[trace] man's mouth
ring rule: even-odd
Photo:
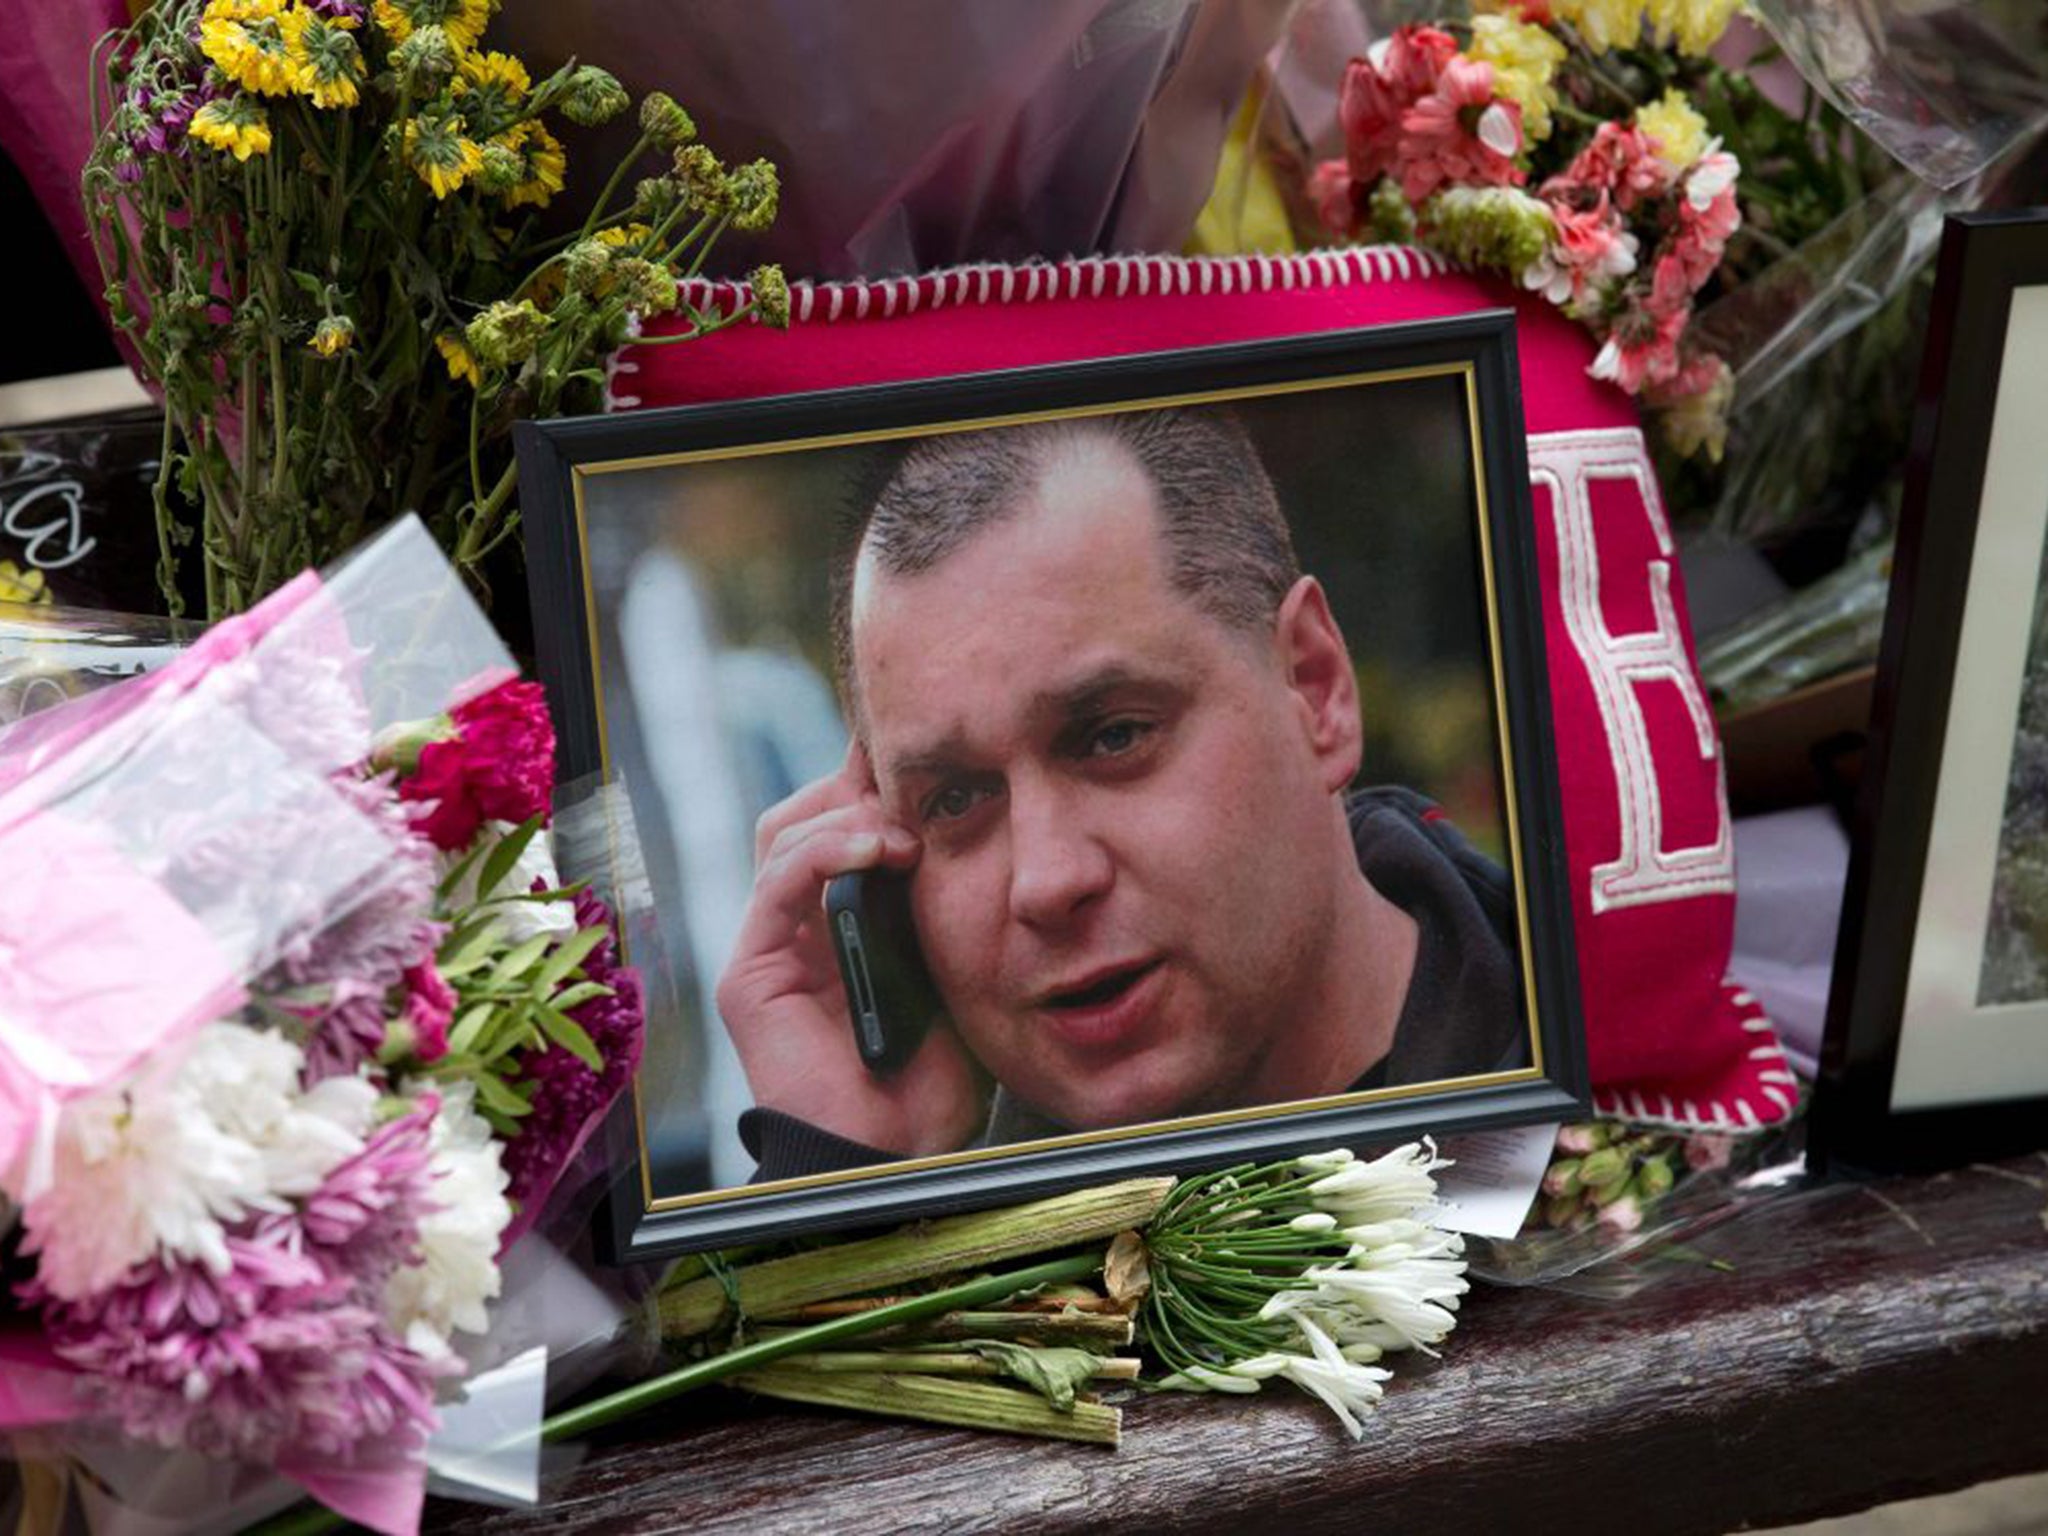
[[[1088,1047],[1112,1046],[1136,1028],[1149,1013],[1163,961],[1156,959],[1134,964],[1114,966],[1085,975],[1043,994],[1040,1005],[1058,1033],[1072,1044]]]

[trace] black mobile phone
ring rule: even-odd
[[[846,995],[854,1036],[862,1061],[873,1072],[886,1074],[908,1061],[942,1007],[919,948],[910,907],[908,875],[877,869],[841,874],[827,883],[825,910]]]

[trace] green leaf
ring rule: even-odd
[[[609,936],[609,928],[600,926],[579,930],[556,950],[536,974],[534,980],[536,994],[544,998],[584,962],[595,948]]]
[[[548,1006],[565,1013],[596,998],[615,995],[615,988],[593,981],[584,981],[573,984],[548,999]]]
[[[1100,1358],[1086,1350],[1057,1347],[1036,1348],[1006,1341],[976,1340],[955,1346],[994,1361],[1005,1374],[1040,1393],[1057,1411],[1070,1412],[1074,1406],[1077,1386],[1091,1378]]]
[[[515,1119],[531,1113],[531,1105],[520,1092],[493,1073],[486,1072],[475,1079],[479,1103],[487,1110]]]
[[[288,275],[297,286],[310,298],[316,302],[321,302],[325,297],[326,285],[314,275],[294,269],[288,269]]]
[[[506,878],[541,828],[540,818],[530,819],[500,840],[483,863],[478,879],[478,902],[489,900],[499,884]]]
[[[436,968],[444,979],[452,979],[468,974],[489,959],[493,951],[497,921],[493,914],[482,913],[455,927],[443,942],[436,956]]]
[[[567,1050],[594,1074],[601,1074],[604,1066],[603,1057],[582,1027],[557,1009],[542,1005],[535,1008],[536,1015],[543,1033],[556,1044]]]
[[[551,935],[539,934],[525,941],[507,952],[492,969],[485,981],[486,986],[504,985],[526,978],[542,955],[546,953],[553,940]]]
[[[444,903],[448,901],[473,866],[488,850],[488,845],[480,841],[452,866],[437,886],[437,897]]]
[[[499,1006],[491,1002],[478,1002],[464,1009],[450,1030],[448,1038],[449,1053],[467,1053],[476,1047],[485,1027]]]

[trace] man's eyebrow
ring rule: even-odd
[[[1033,718],[1060,724],[1089,719],[1118,699],[1172,700],[1185,696],[1188,686],[1173,672],[1141,671],[1122,663],[1109,663],[1064,683],[1032,693],[1026,706]],[[944,779],[974,769],[973,753],[964,736],[956,730],[927,745],[888,757],[884,766],[890,779]]]
[[[1043,690],[1033,695],[1031,707],[1035,716],[1063,721],[1090,718],[1116,699],[1132,696],[1151,699],[1179,697],[1186,692],[1185,684],[1172,673],[1136,670],[1122,663],[1111,663],[1055,688]]]

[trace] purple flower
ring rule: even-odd
[[[159,1260],[135,1267],[116,1285],[78,1301],[61,1301],[31,1282],[22,1299],[41,1307],[50,1344],[59,1357],[91,1376],[105,1406],[130,1436],[166,1446],[184,1444],[213,1457],[271,1461],[284,1451],[345,1459],[361,1444],[395,1438],[400,1448],[418,1450],[434,1426],[434,1379],[461,1366],[424,1356],[395,1335],[385,1320],[384,1290],[395,1267],[418,1254],[420,1217],[431,1210],[429,1144],[437,1100],[379,1128],[360,1153],[337,1165],[298,1210],[252,1217],[228,1238],[229,1268],[218,1275],[197,1262]]]
[[[582,963],[585,977],[614,989],[612,996],[593,998],[570,1012],[603,1056],[604,1072],[593,1073],[571,1053],[556,1045],[522,1058],[522,1079],[536,1083],[532,1113],[520,1120],[519,1133],[504,1148],[504,1166],[511,1180],[507,1193],[518,1211],[502,1240],[506,1248],[535,1221],[553,1185],[638,1067],[644,1031],[642,991],[637,973],[618,964],[612,932],[613,916],[603,901],[585,889],[573,898],[578,928],[604,927],[608,935]]]
[[[306,1044],[308,1082],[353,1071],[381,1048],[391,1014],[391,993],[402,986],[407,972],[430,961],[444,929],[428,919],[437,878],[432,849],[414,830],[413,813],[395,798],[387,780],[340,775],[332,781],[335,793],[387,835],[392,852],[368,887],[335,904],[322,926],[296,934],[257,987],[260,992],[276,992],[291,988],[325,989],[324,1001],[302,1011],[312,1025]]]
[[[361,22],[366,17],[366,7],[357,0],[304,0],[306,8],[330,20],[350,20]]]

